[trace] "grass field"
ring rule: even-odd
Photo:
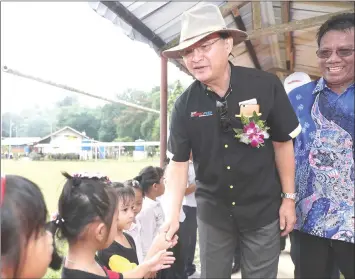
[[[149,159],[142,161],[135,162],[130,159],[123,158],[119,161],[115,160],[83,161],[29,161],[1,160],[1,165],[2,173],[9,174],[14,174],[23,176],[35,182],[41,189],[43,193],[50,213],[56,211],[57,207],[57,202],[63,186],[65,182],[65,178],[62,176],[61,171],[66,171],[69,173],[88,171],[86,172],[99,172],[108,176],[113,181],[118,181],[122,182],[125,180],[130,179],[137,175],[142,168],[149,165],[158,166],[160,161],[157,159]]]

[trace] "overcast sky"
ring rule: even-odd
[[[124,35],[121,30],[110,21],[100,16],[85,2],[1,2],[1,64],[24,73],[61,83],[92,93],[107,97],[111,97],[127,88],[136,88],[148,90],[154,86],[160,85],[160,59],[153,49],[144,44],[133,41]],[[2,111],[17,111],[27,106],[31,107],[37,104],[47,107],[65,95],[65,91],[43,84],[7,74],[1,71],[1,105]],[[168,76],[170,82],[180,79],[187,86],[192,79],[169,63]],[[100,102],[86,96],[79,99],[83,104],[92,106]]]

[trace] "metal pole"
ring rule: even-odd
[[[53,128],[53,122],[51,119],[50,124],[50,130],[51,132],[50,141],[52,144],[52,140]]]
[[[64,89],[70,91],[78,93],[87,96],[95,98],[106,101],[111,103],[115,103],[120,104],[141,110],[155,113],[159,114],[159,111],[154,109],[149,108],[122,100],[117,100],[119,99],[114,100],[89,93],[79,89],[77,89],[73,87],[62,84],[57,83],[52,81],[43,79],[44,78],[37,77],[27,74],[22,73],[16,70],[11,69],[4,65],[3,70],[4,72],[33,80],[49,85]]]
[[[161,89],[160,96],[160,166],[163,167],[166,158],[167,144],[167,89],[168,88],[167,81],[167,58],[161,56],[161,82],[160,91]]]
[[[9,139],[10,144],[9,142],[8,158],[10,158],[11,149],[11,145],[12,131],[12,122],[11,113],[10,115],[10,124],[9,135],[10,141]]]

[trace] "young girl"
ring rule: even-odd
[[[173,254],[170,252],[166,253],[164,249],[168,248],[170,244],[164,240],[166,247],[164,247],[159,251],[155,251],[155,256],[148,257],[140,266],[139,264],[136,252],[136,246],[132,237],[123,231],[130,228],[133,222],[135,213],[134,212],[134,207],[135,195],[132,187],[115,184],[114,186],[118,197],[119,211],[119,216],[117,226],[117,231],[114,242],[108,248],[98,252],[98,257],[100,262],[114,271],[123,273],[139,269],[147,271],[141,277],[145,276],[149,272],[156,271],[165,268],[169,268],[175,259],[168,256]],[[166,254],[165,260],[158,261],[158,254]]]
[[[123,231],[129,229],[134,220],[134,193],[132,188],[123,186],[122,184],[113,184],[114,188],[117,194],[118,198],[119,215],[116,230],[116,232],[113,243],[106,249],[99,251],[97,255],[102,264],[114,271],[119,272],[129,271],[137,267],[139,263],[137,258],[135,242],[131,236]]]
[[[141,241],[141,226],[140,221],[136,218],[137,214],[139,214],[142,208],[144,194],[142,189],[140,186],[139,182],[138,182],[135,177],[134,179],[125,181],[124,186],[130,187],[133,189],[135,198],[134,201],[134,219],[130,227],[126,232],[127,233],[133,238],[135,243],[138,262],[141,263],[143,262],[143,255]]]
[[[1,178],[0,206],[1,212],[1,278],[40,278],[44,276],[49,265],[54,269],[59,269],[61,259],[54,254],[53,239],[52,234],[46,231],[46,226],[47,210],[43,196],[38,186],[24,177],[13,175],[6,175]]]
[[[154,266],[163,261],[170,262],[166,257],[167,253],[161,253],[156,255],[155,259],[138,268],[133,271],[121,274],[109,270],[98,263],[95,256],[97,251],[109,247],[112,243],[115,237],[117,228],[118,214],[117,197],[113,188],[109,186],[109,181],[104,177],[80,175],[71,177],[68,173],[62,173],[67,179],[60,197],[58,205],[58,216],[52,223],[52,227],[54,234],[57,228],[60,234],[58,235],[68,240],[69,246],[69,252],[64,262],[64,266],[62,272],[62,278],[95,278],[99,279],[108,278],[140,278]]]
[[[137,219],[141,225],[141,242],[142,246],[143,258],[145,258],[150,247],[151,247],[154,238],[158,233],[160,227],[164,221],[164,213],[160,203],[156,198],[164,194],[165,188],[163,178],[164,170],[158,167],[148,166],[140,171],[139,175],[136,179],[139,183],[143,191],[144,197],[143,204],[141,212],[137,215]]]
[[[59,234],[58,236],[67,240],[69,244],[69,251],[67,256],[64,261],[64,265],[62,271],[62,278],[122,278],[122,274],[111,273],[98,264],[95,260],[96,251],[108,247],[112,242],[114,238],[118,215],[117,204],[117,200],[112,188],[108,186],[108,179],[96,176],[91,176],[84,174],[71,177],[68,173],[62,173],[67,179],[59,199],[58,206],[58,214],[51,227],[53,234],[58,229]]]

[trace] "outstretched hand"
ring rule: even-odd
[[[170,252],[165,250],[161,250],[148,260],[146,262],[149,266],[150,272],[153,272],[158,271],[162,269],[166,269],[171,267],[175,260],[175,257],[173,257],[173,252]]]

